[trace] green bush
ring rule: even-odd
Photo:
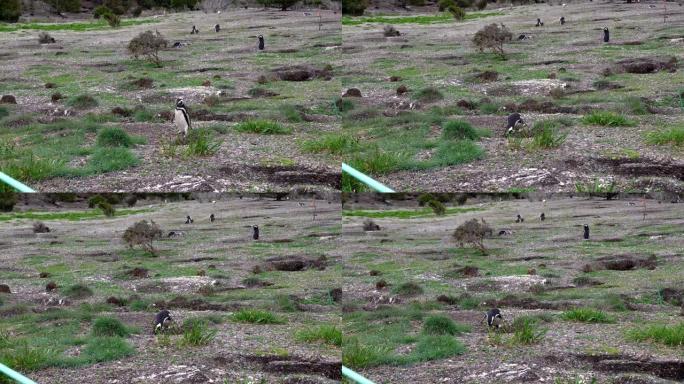
[[[62,292],[64,295],[72,299],[83,299],[89,297],[93,295],[93,291],[88,287],[84,285],[80,284],[76,284],[68,287]]]
[[[488,1],[486,0],[477,0],[475,3],[475,7],[479,10],[483,10],[487,7]]]
[[[108,202],[99,202],[97,206],[107,217],[111,217],[115,216],[115,210],[113,206]]]
[[[116,27],[120,26],[121,21],[120,16],[117,15],[112,13],[113,14],[107,14],[103,16],[104,18],[112,28],[116,28]]]
[[[362,15],[369,4],[368,0],[342,0],[342,11],[343,15],[358,16]]]
[[[301,341],[310,342],[321,341],[329,345],[340,346],[342,345],[342,331],[333,325],[328,325],[324,324],[317,327],[301,330],[295,333],[295,339]]]
[[[561,318],[565,320],[581,322],[592,323],[613,323],[615,320],[604,312],[597,310],[589,308],[578,308],[571,310],[567,311],[561,314]]]
[[[94,337],[89,340],[84,349],[80,357],[90,363],[104,362],[108,361],[117,360],[134,354],[135,350],[126,340],[120,337]]]
[[[17,22],[21,15],[22,9],[22,5],[21,0],[0,0],[0,21],[11,22]]]
[[[684,322],[681,322],[676,325],[664,325],[660,324],[650,325],[630,330],[626,333],[629,339],[637,341],[650,341],[660,343],[672,347],[680,347],[684,346]]]
[[[216,330],[210,328],[206,320],[200,319],[189,319],[184,322],[183,327],[182,344],[192,346],[200,346],[209,344],[216,336],[217,332]]]
[[[466,332],[469,328],[462,325],[458,325],[450,318],[446,316],[437,315],[435,316],[431,316],[426,319],[423,324],[422,333],[430,335],[457,335]]]
[[[453,5],[449,6],[448,10],[456,20],[461,20],[465,19],[466,16],[466,12],[460,7],[456,5]]]
[[[92,335],[97,337],[104,336],[113,336],[126,337],[130,335],[128,328],[118,319],[109,317],[99,317],[93,322]]]
[[[444,98],[443,94],[437,89],[433,87],[428,87],[420,90],[416,95],[416,99],[424,103],[430,103],[438,101]]]
[[[442,137],[447,140],[458,139],[466,139],[475,140],[479,138],[479,135],[476,129],[471,126],[467,121],[451,121],[447,122],[443,128]]]
[[[210,156],[216,153],[222,144],[222,141],[214,139],[212,132],[205,128],[195,129],[190,131],[187,138],[188,144],[187,155],[192,156]]]
[[[437,216],[443,216],[446,212],[446,208],[443,203],[435,199],[428,201],[428,205],[433,211]]]
[[[661,130],[649,132],[646,135],[647,142],[651,144],[662,145],[671,144],[675,146],[684,146],[684,125],[682,126],[676,126]]]
[[[528,345],[537,343],[543,339],[548,330],[544,328],[540,328],[537,321],[532,318],[525,317],[520,319],[516,319],[513,324],[514,333],[511,340],[512,344]]]
[[[115,127],[108,127],[103,129],[98,133],[97,140],[97,145],[103,147],[129,147],[133,146],[133,140],[123,129]]]
[[[0,191],[0,212],[11,212],[18,201],[16,192],[11,191],[3,191],[5,192]]]
[[[456,6],[456,3],[453,1],[455,0],[439,0],[438,4],[438,8],[440,12],[446,11],[447,10],[452,6]]]
[[[95,98],[91,96],[86,94],[82,94],[71,98],[66,102],[66,105],[78,109],[89,109],[97,107],[99,104]]]
[[[285,322],[284,320],[279,318],[271,312],[258,310],[248,309],[241,309],[233,314],[232,317],[233,321],[237,322],[259,324],[280,324]]]
[[[266,120],[250,120],[243,122],[239,123],[233,128],[238,132],[248,133],[269,134],[288,134],[293,131],[289,128],[285,127],[278,123]]]
[[[88,207],[90,208],[94,208],[103,202],[108,202],[105,197],[99,194],[95,194],[97,195],[90,196],[88,200]]]
[[[347,366],[353,369],[359,369],[372,366],[375,366],[381,363],[387,355],[391,353],[391,349],[388,347],[380,345],[362,345],[357,338],[353,338],[344,342],[342,357],[343,365]]]
[[[46,2],[54,8],[58,12],[80,12],[81,6],[81,0],[46,0]]]
[[[103,4],[106,7],[111,10],[114,14],[118,15],[122,15],[126,13],[130,6],[130,2],[127,0],[105,0]]]
[[[623,116],[609,111],[594,111],[587,115],[582,118],[582,122],[589,125],[610,126],[633,126],[637,124],[634,121],[630,120]]]
[[[414,282],[407,282],[398,286],[392,290],[392,292],[399,295],[408,296],[415,296],[423,293],[423,288],[418,284]]]

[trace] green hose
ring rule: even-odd
[[[20,192],[27,193],[32,193],[37,192],[24,184],[18,181],[6,174],[2,172],[0,172],[0,181],[1,181],[9,185]]]
[[[21,384],[37,384],[37,383],[17,372],[6,366],[1,363],[0,364],[0,373],[2,373]]]
[[[369,380],[350,369],[344,366],[342,366],[342,375],[360,384],[375,384],[375,383]]]
[[[342,171],[362,182],[374,190],[381,193],[393,193],[395,191],[350,166],[342,162]]]

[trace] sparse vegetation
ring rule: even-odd
[[[672,127],[646,133],[646,139],[648,143],[658,145],[663,145],[684,146],[684,126],[674,126]]]
[[[245,323],[262,324],[281,324],[285,322],[285,320],[279,318],[271,312],[259,310],[249,309],[241,309],[233,314],[232,317],[233,321]]]
[[[299,331],[295,334],[295,338],[300,341],[308,342],[310,343],[319,341],[331,345],[338,346],[342,346],[342,331],[333,325],[321,325],[316,327],[304,329]]]
[[[115,318],[109,317],[101,317],[96,319],[93,323],[92,334],[97,337],[112,337],[110,336],[126,337],[130,335],[129,329],[119,320]]]
[[[277,134],[288,134],[292,132],[292,130],[276,122],[265,120],[248,120],[250,121],[241,122],[234,126],[234,128],[237,132],[250,133],[264,134],[268,135]]]
[[[156,250],[153,245],[153,242],[157,239],[161,238],[162,234],[161,230],[157,224],[153,221],[142,220],[127,228],[123,235],[123,239],[129,247],[139,246],[144,250],[152,255],[156,255]]]
[[[481,52],[485,50],[489,50],[497,54],[502,57],[505,57],[504,44],[512,40],[512,34],[508,28],[503,25],[492,23],[479,30],[474,36],[472,40],[474,44],[479,50]]]
[[[684,322],[672,325],[658,324],[646,325],[632,329],[627,332],[628,339],[641,342],[646,341],[654,342],[666,345],[670,347],[680,347],[684,346]]]
[[[159,53],[160,51],[168,46],[168,41],[158,32],[154,33],[150,31],[147,31],[140,34],[131,40],[128,45],[128,51],[135,59],[139,59],[140,57],[144,57],[149,61],[158,67],[162,67],[162,62]]]
[[[589,308],[577,308],[562,313],[561,318],[565,320],[581,322],[592,323],[613,323],[614,319],[604,312],[602,311]]]
[[[182,345],[189,346],[201,346],[209,344],[217,335],[217,331],[210,328],[207,322],[203,319],[193,318],[185,321],[182,326],[183,332],[181,341]]]
[[[487,250],[484,243],[484,239],[488,234],[491,235],[493,231],[491,227],[488,226],[484,219],[479,220],[475,219],[471,219],[457,227],[453,234],[453,238],[459,243],[462,248],[465,243],[469,243],[479,250],[484,254],[486,254]]]
[[[633,126],[637,123],[621,115],[608,111],[594,111],[587,115],[582,118],[582,122],[588,125],[594,125],[605,126],[618,127]]]

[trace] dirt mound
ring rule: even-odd
[[[125,275],[129,276],[133,278],[148,278],[149,276],[149,270],[145,268],[136,267],[125,272]]]
[[[267,259],[265,263],[260,266],[262,270],[267,271],[289,271],[287,272],[300,271],[310,269],[325,270],[327,264],[327,260],[325,256],[322,256],[316,259],[296,256],[280,256]]]
[[[575,356],[581,361],[589,362],[595,370],[604,372],[617,373],[644,373],[664,379],[675,380],[684,380],[684,361],[680,361],[676,360],[672,361],[651,360],[642,358],[637,358],[625,355],[604,355],[580,354]]]
[[[0,104],[17,104],[15,96],[11,95],[3,95],[0,99]]]
[[[498,80],[498,72],[494,71],[491,71],[487,70],[489,71],[485,71],[475,74],[472,78],[480,82],[493,82]]]
[[[149,89],[153,87],[153,79],[147,78],[140,78],[135,80],[134,80],[129,83],[130,85],[139,89]]]
[[[106,303],[121,307],[125,306],[125,304],[124,300],[118,298],[113,296],[112,296],[108,298],[107,297]]]
[[[454,272],[458,275],[465,277],[476,277],[480,275],[479,273],[479,269],[477,267],[469,266],[464,266],[464,267],[456,269]]]
[[[661,70],[667,70],[670,72],[676,72],[678,61],[676,57],[662,58],[650,58],[644,57],[642,58],[634,58],[624,59],[617,62],[613,70],[613,71],[618,73],[623,72],[635,74],[645,74],[657,72]]]
[[[361,91],[357,88],[348,88],[342,96],[343,97],[362,97]]]
[[[57,284],[53,281],[54,282],[48,282],[50,283],[46,284],[46,292],[51,292],[57,289],[58,288]]]
[[[212,303],[210,303],[202,299],[194,299],[190,300],[187,298],[182,296],[178,296],[168,301],[161,301],[155,302],[156,308],[171,309],[184,309],[200,311],[228,311],[236,309],[230,306]]]
[[[409,91],[407,87],[404,85],[399,85],[401,86],[397,87],[396,92],[397,95],[402,95],[408,92]]]
[[[614,173],[623,175],[636,177],[643,176],[655,176],[676,178],[680,180],[684,180],[684,163],[666,159],[651,159],[646,157],[637,159],[629,158],[611,158],[607,157],[596,159],[601,164],[609,165],[612,169]]]
[[[593,270],[597,270],[604,269],[609,270],[624,271],[642,268],[652,270],[656,268],[657,260],[655,256],[653,255],[646,258],[640,258],[629,255],[616,255],[614,256],[608,256],[597,259],[597,263],[592,266]]]
[[[677,306],[684,305],[684,290],[680,289],[672,288],[664,288],[659,291],[660,298],[661,296],[664,302]]]
[[[311,66],[303,65],[297,65],[293,66],[285,66],[274,69],[271,73],[277,79],[283,81],[291,81],[298,82],[316,79],[331,80],[332,78],[332,72],[327,68],[319,69]]]
[[[473,110],[477,107],[475,103],[462,99],[458,101],[456,105],[461,108],[468,110]]]
[[[9,286],[5,284],[0,284],[0,293],[11,294],[11,290]]]
[[[330,186],[336,189],[340,189],[341,183],[340,173],[336,171],[330,171],[326,169],[319,169],[303,166],[268,166],[257,165],[253,166],[247,166],[235,167],[225,166],[220,170],[229,176],[244,173],[252,179],[265,178],[270,182],[290,185],[297,184],[313,184]]]
[[[131,116],[132,112],[130,109],[126,109],[121,107],[115,107],[111,109],[111,113],[114,115],[118,115],[123,117],[127,117]]]

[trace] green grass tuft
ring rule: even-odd
[[[186,152],[187,156],[210,156],[215,154],[219,149],[223,141],[214,138],[212,131],[205,128],[191,130],[187,138],[188,146]]]
[[[337,326],[324,324],[319,326],[298,331],[295,335],[295,339],[301,341],[308,342],[310,343],[320,341],[326,344],[337,346],[342,346],[342,331],[336,327]]]
[[[469,327],[455,323],[452,319],[446,316],[429,316],[424,322],[422,332],[428,335],[458,335],[469,331]]]
[[[613,318],[607,314],[605,312],[589,308],[578,308],[563,312],[560,317],[565,320],[581,322],[592,323],[612,323],[616,321]]]
[[[615,127],[622,126],[626,127],[635,125],[637,123],[621,115],[608,111],[594,111],[587,115],[582,118],[582,122],[588,125],[611,126]]]
[[[91,296],[95,293],[88,287],[84,285],[80,284],[76,284],[68,287],[61,292],[66,296],[72,299],[83,299]]]
[[[108,127],[101,130],[98,134],[97,141],[97,145],[103,147],[124,147],[128,148],[134,145],[134,140],[123,129],[119,128],[112,127]]]
[[[450,121],[445,124],[442,131],[442,138],[446,140],[451,140],[456,139],[460,140],[463,139],[476,140],[480,138],[480,135],[476,129],[472,127],[469,123],[465,121],[458,120],[456,121]]]
[[[650,341],[666,345],[672,347],[680,347],[684,346],[684,322],[681,322],[676,325],[665,325],[659,324],[649,325],[629,330],[627,333],[628,338],[635,341]]]
[[[347,134],[337,134],[333,133],[324,135],[317,139],[304,141],[301,146],[303,150],[310,153],[319,153],[326,152],[334,155],[338,155],[346,153],[352,153],[360,148],[359,140],[356,138]]]
[[[210,328],[206,319],[194,318],[185,320],[183,324],[183,332],[181,340],[181,345],[192,346],[201,346],[209,344],[217,335],[217,330],[212,329]]]
[[[247,309],[242,309],[232,314],[232,320],[236,322],[248,323],[257,324],[280,324],[285,323],[285,320],[279,318],[271,312],[259,310]]]
[[[92,334],[97,337],[106,336],[113,336],[126,337],[130,335],[130,331],[128,329],[119,319],[108,317],[101,317],[96,319],[93,323]]]
[[[663,145],[670,144],[676,146],[684,146],[684,126],[675,126],[662,130],[654,131],[646,133],[646,139],[648,143],[658,145]]]
[[[266,120],[250,120],[243,122],[239,123],[233,128],[238,132],[246,133],[271,134],[290,134],[293,130],[278,123]]]

